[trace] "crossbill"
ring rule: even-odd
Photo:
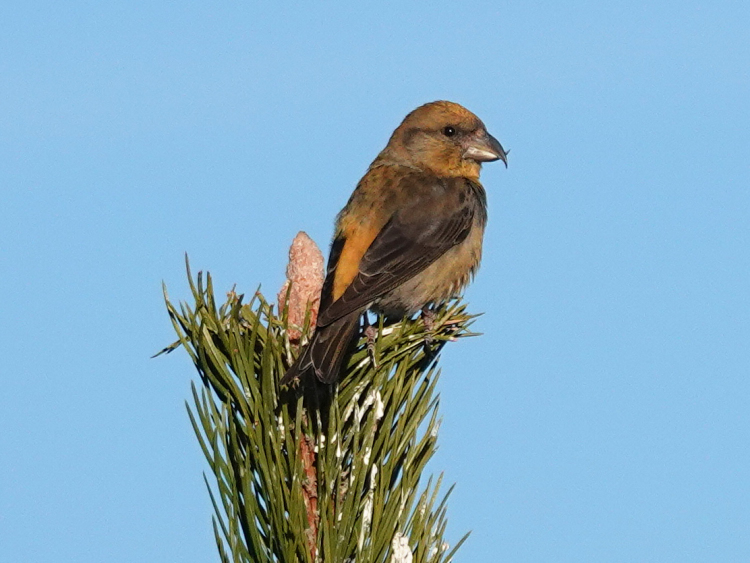
[[[487,218],[486,192],[478,180],[482,163],[500,159],[507,165],[506,151],[487,130],[480,119],[462,106],[448,101],[436,101],[419,107],[407,115],[393,133],[387,145],[370,166],[337,218],[315,330],[309,343],[281,380],[283,385],[311,371],[321,382],[331,383],[337,380],[350,344],[358,332],[362,313],[369,309],[393,317],[409,316],[430,305],[440,303],[461,292],[472,278],[480,263],[484,230]]]

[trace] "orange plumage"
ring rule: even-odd
[[[349,345],[358,331],[360,315],[368,309],[399,317],[410,315],[428,305],[442,302],[460,292],[470,280],[480,262],[484,228],[486,221],[486,195],[479,181],[481,163],[500,159],[507,163],[506,154],[499,142],[487,132],[484,125],[473,113],[453,102],[439,101],[421,106],[409,114],[394,132],[385,148],[373,162],[338,217],[321,298],[317,325],[310,342],[280,382],[284,384],[311,370],[321,382],[330,383],[337,379]]]

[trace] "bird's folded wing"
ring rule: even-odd
[[[318,326],[324,326],[353,312],[365,308],[375,300],[421,272],[451,248],[464,240],[471,229],[473,218],[473,208],[467,204],[446,212],[444,206],[432,210],[428,208],[403,210],[394,214],[373,241],[361,259],[357,274],[339,299],[321,308],[317,322]]]

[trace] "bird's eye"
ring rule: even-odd
[[[452,137],[456,134],[456,130],[453,126],[448,126],[443,129],[443,134],[448,137]]]

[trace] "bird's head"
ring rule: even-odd
[[[482,162],[501,160],[507,165],[507,154],[499,142],[489,134],[481,120],[470,111],[458,104],[446,101],[436,101],[419,107],[409,114],[394,132],[380,158],[399,161],[432,172],[441,176],[460,176],[478,180]]]

